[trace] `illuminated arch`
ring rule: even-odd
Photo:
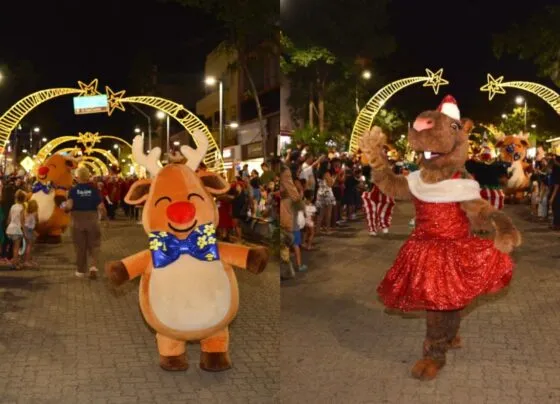
[[[176,120],[192,137],[193,131],[200,130],[206,135],[209,144],[208,150],[203,160],[209,170],[224,173],[224,165],[222,157],[214,138],[204,123],[188,110],[181,105],[163,98],[146,96],[124,98],[125,90],[115,92],[108,87],[105,87],[109,105],[108,116],[112,115],[115,109],[125,110],[123,103],[142,104],[156,108]],[[40,91],[29,95],[20,100],[0,117],[0,144],[5,146],[8,142],[11,133],[28,113],[41,104],[47,101],[61,96],[73,94],[80,96],[87,96],[100,94],[97,89],[99,80],[95,79],[89,84],[78,82],[80,88],[57,88]],[[43,159],[48,155],[48,151],[46,155],[40,155]]]
[[[88,168],[92,171],[94,175],[99,176],[103,175],[102,174],[101,170],[97,165],[90,161],[83,161],[77,166],[84,166]]]
[[[426,69],[427,76],[410,77],[393,82],[383,87],[368,101],[366,105],[359,113],[353,128],[350,143],[350,152],[354,153],[359,149],[358,142],[362,135],[372,127],[375,117],[384,104],[397,92],[411,85],[423,82],[423,87],[432,87],[435,94],[438,94],[440,86],[450,83],[442,77],[444,69],[440,69],[435,73],[428,69]]]
[[[500,76],[496,80],[491,74],[487,74],[487,84],[481,87],[479,91],[488,92],[489,101],[491,101],[496,94],[506,94],[505,87],[520,89],[531,93],[539,97],[551,106],[557,114],[560,114],[560,95],[551,89],[543,85],[537,83],[521,81],[503,82],[504,77]]]
[[[100,168],[102,175],[106,176],[109,175],[109,169],[105,163],[100,159],[96,157],[92,156],[85,156],[81,158],[84,163],[89,162],[94,163]]]

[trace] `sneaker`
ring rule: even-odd
[[[308,268],[307,267],[307,266],[302,264],[297,270],[299,272],[306,272]]]
[[[356,214],[352,214],[350,217],[350,220],[356,220],[357,219],[357,215]]]
[[[373,231],[372,231],[368,233],[370,234],[368,235],[373,236],[377,236],[377,233]]]
[[[385,228],[382,230],[383,234],[388,234],[389,233],[389,229]]]
[[[75,274],[75,276],[79,278],[83,278],[85,277],[85,273],[83,273],[76,271]]]
[[[97,279],[98,269],[95,267],[91,267],[89,270],[89,278],[92,279]]]

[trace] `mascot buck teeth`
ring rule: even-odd
[[[479,295],[496,292],[508,285],[512,277],[513,263],[508,253],[521,244],[521,236],[508,217],[481,198],[479,184],[470,178],[464,167],[468,152],[468,135],[473,124],[471,120],[461,120],[455,99],[448,95],[436,111],[425,111],[418,116],[408,134],[409,145],[421,156],[420,169],[405,177],[394,174],[388,166],[382,148],[386,138],[377,126],[362,137],[360,144],[364,157],[373,169],[374,181],[386,195],[400,199],[412,199],[416,209],[416,228],[401,249],[395,262],[377,289],[382,300],[387,307],[408,311],[424,309],[427,313],[427,334],[423,346],[423,357],[412,367],[412,376],[424,380],[433,379],[445,364],[447,349],[460,346],[459,330],[461,310]],[[469,219],[474,223],[491,223],[495,230],[494,241],[472,236]]]
[[[172,163],[162,168],[159,163],[160,149],[155,147],[148,155],[144,154],[142,137],[135,137],[133,144],[133,155],[135,160],[146,168],[153,178],[135,182],[124,199],[129,204],[144,204],[142,221],[145,231],[149,235],[148,248],[120,261],[107,263],[105,270],[107,275],[112,282],[118,285],[141,275],[139,296],[141,310],[147,322],[157,333],[156,337],[161,367],[166,370],[186,370],[188,366],[185,347],[187,341],[198,340],[201,346],[200,368],[207,371],[222,371],[230,368],[228,325],[233,321],[238,309],[238,285],[231,265],[257,273],[263,272],[268,260],[267,248],[236,245],[217,242],[215,229],[219,218],[214,196],[225,194],[231,188],[219,175],[206,171],[196,171],[207,150],[208,142],[203,133],[196,131],[193,135],[198,145],[197,150],[182,145],[181,152],[186,159],[186,164]]]

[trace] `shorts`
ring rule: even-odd
[[[23,235],[19,234],[7,234],[8,238],[12,241],[18,241],[22,239],[23,237]]]
[[[292,245],[295,246],[301,246],[302,243],[301,230],[296,230],[298,231],[293,231],[293,241]]]
[[[24,228],[24,235],[25,239],[32,241],[35,241],[35,238],[34,229],[28,228]]]

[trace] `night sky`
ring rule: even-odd
[[[134,75],[147,76],[141,66],[157,64],[160,74],[160,82],[180,84],[183,96],[176,100],[194,110],[194,102],[203,92],[203,69],[205,57],[226,35],[220,24],[201,12],[172,3],[155,0],[100,0],[88,3],[68,0],[37,1],[11,1],[3,7],[3,14],[10,13],[12,17],[4,17],[0,26],[0,67],[6,76],[0,87],[0,109],[4,111],[20,98],[32,92],[51,87],[76,86],[76,82],[99,78],[101,90],[106,84],[116,91],[127,88],[129,96],[134,93]],[[390,9],[391,20],[389,28],[397,40],[396,53],[375,65],[388,81],[424,74],[424,68],[438,69],[444,67],[444,78],[452,83],[440,89],[439,95],[434,95],[431,89],[415,86],[405,89],[391,99],[388,107],[403,110],[410,119],[423,110],[436,107],[444,95],[450,93],[456,97],[463,116],[485,121],[511,109],[514,105],[513,100],[520,92],[509,90],[507,95],[497,95],[492,102],[479,89],[486,81],[486,73],[505,76],[506,80],[536,81],[554,87],[550,81],[536,75],[536,69],[530,62],[511,57],[496,60],[492,51],[492,33],[503,31],[515,21],[519,21],[554,0],[534,0],[520,3],[502,0],[432,1],[393,0]],[[111,118],[103,114],[73,116],[72,97],[68,95],[42,105],[26,117],[23,126],[40,125],[45,136],[52,137],[86,131],[109,133],[131,139],[135,124],[145,125],[145,120],[129,108],[125,113],[117,110]],[[546,114],[538,127],[558,128],[558,116],[542,100],[523,92],[530,105],[539,108]],[[303,13],[305,1],[285,0]],[[312,18],[321,18],[322,8],[313,8]],[[379,88],[371,88],[372,95]]]
[[[486,83],[486,74],[490,73],[496,78],[503,75],[505,81],[531,81],[540,83],[559,91],[549,79],[537,76],[537,70],[530,61],[521,61],[512,55],[496,61],[492,49],[492,34],[504,31],[515,21],[522,22],[535,11],[556,2],[552,0],[535,0],[519,2],[499,0],[488,0],[450,1],[434,0],[427,2],[399,0],[394,0],[391,7],[392,27],[397,39],[397,51],[388,63],[391,70],[390,76],[394,79],[410,76],[424,75],[424,69],[429,68],[434,71],[444,67],[444,77],[451,83],[441,88],[437,97],[430,88],[409,87],[390,100],[389,107],[405,109],[411,117],[425,109],[435,108],[446,94],[452,94],[457,99],[462,115],[478,121],[488,121],[515,107],[514,96],[521,95],[527,99],[528,105],[539,109],[546,114],[537,126],[560,130],[560,120],[552,108],[539,98],[526,92],[508,89],[506,95],[497,94],[490,103],[487,93],[480,92],[479,88]]]
[[[184,87],[184,98],[175,100],[194,110],[194,102],[204,90],[203,78],[205,57],[224,37],[223,29],[210,16],[174,3],[155,0],[97,0],[93,2],[71,1],[11,1],[9,6],[3,6],[3,14],[9,10],[14,18],[3,18],[0,27],[0,65],[6,76],[0,87],[0,108],[4,111],[20,98],[32,92],[53,87],[77,87],[78,79],[87,82],[97,77],[100,83],[99,90],[103,92],[106,84],[115,91],[128,90],[128,95],[140,95],[130,91],[134,81],[133,72],[141,74],[143,65],[157,64],[160,74],[160,82],[174,82]],[[74,116],[71,96],[58,98],[41,105],[26,117],[24,126],[40,124],[43,134],[51,138],[83,131],[110,133],[129,139],[133,137],[133,129],[136,123],[146,125],[146,120],[129,108],[124,112],[117,110],[110,119],[106,114]],[[32,75],[28,74],[29,67],[22,66],[26,60],[30,63]],[[145,112],[155,113],[146,107]]]

